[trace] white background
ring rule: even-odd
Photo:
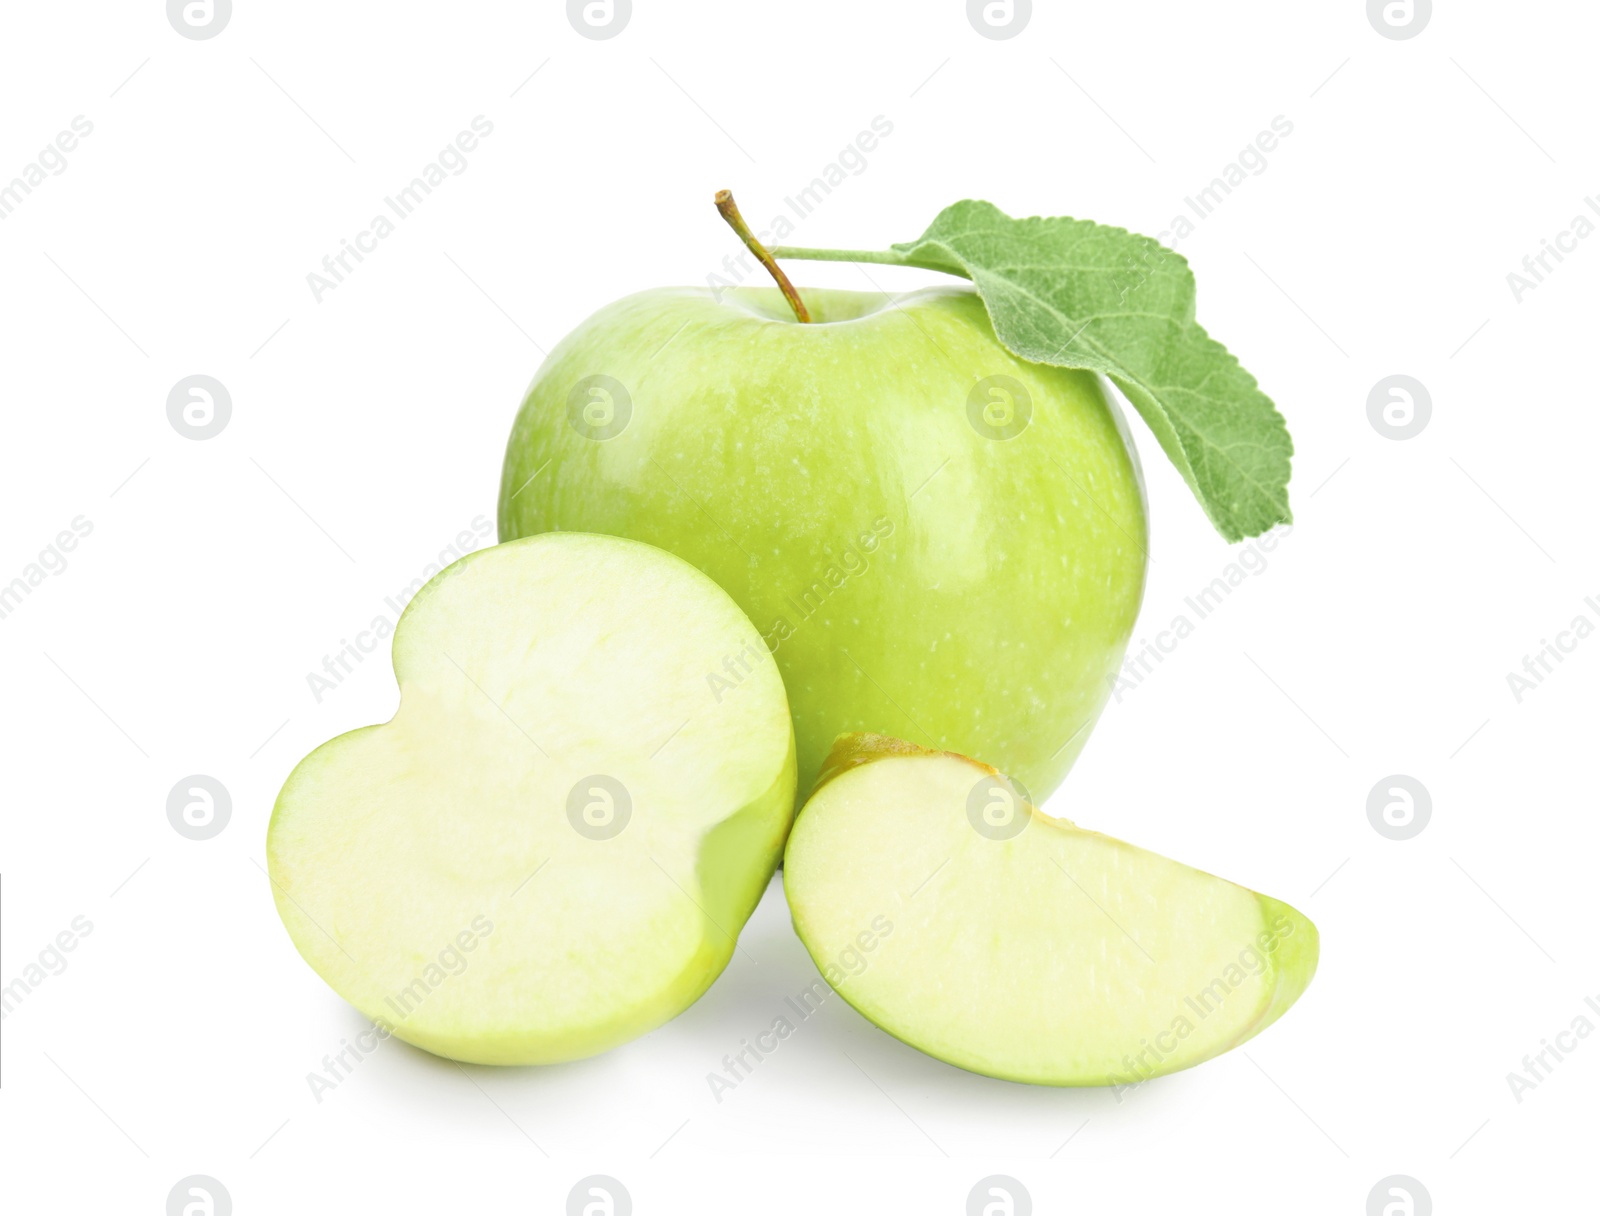
[[[1600,14],[1587,5],[1448,3],[1409,41],[1380,37],[1360,3],[1041,4],[1016,38],[980,38],[957,0],[720,5],[640,0],[620,37],[580,38],[559,3],[238,3],[217,38],[180,38],[157,3],[8,4],[0,33],[0,182],[18,173],[79,114],[95,129],[0,225],[4,438],[0,454],[0,584],[17,576],[79,515],[94,531],[0,626],[5,984],[80,915],[94,930],[4,1021],[0,1117],[6,1209],[159,1213],[180,1176],[219,1178],[238,1212],[559,1211],[582,1175],[620,1178],[639,1212],[962,1211],[978,1178],[1003,1173],[1025,1185],[1037,1211],[1362,1213],[1380,1177],[1417,1178],[1440,1213],[1573,1210],[1592,1187],[1600,1035],[1516,1102],[1505,1077],[1597,999],[1594,741],[1600,638],[1588,640],[1519,705],[1505,677],[1600,594],[1591,474],[1600,431],[1591,371],[1600,239],[1584,242],[1518,303],[1505,277],[1600,191],[1591,67]],[[1268,563],[1105,717],[1051,810],[1293,902],[1321,927],[1322,969],[1298,1007],[1246,1048],[1128,1095],[1017,1086],[959,1072],[889,1039],[835,998],[719,1105],[704,1078],[815,978],[774,884],[723,979],[676,1022],[600,1058],[551,1069],[463,1069],[390,1041],[318,1103],[305,1078],[364,1023],[302,963],[276,918],[262,866],[269,807],[292,763],[326,737],[389,716],[398,695],[381,655],[316,703],[305,678],[495,501],[503,438],[541,352],[607,300],[652,285],[702,282],[735,247],[710,198],[730,185],[758,228],[880,114],[895,129],[790,242],[872,249],[915,236],[944,204],[981,196],[1016,214],[1073,214],[1156,234],[1278,114],[1294,132],[1179,248],[1196,267],[1200,318],[1261,379],[1295,434],[1294,529]],[[1154,637],[1231,558],[1141,423],[1134,422],[1150,484],[1154,563],[1138,637]],[[495,131],[392,237],[318,304],[305,278],[480,113]],[[214,775],[234,800],[227,830],[195,843],[167,824],[167,792],[189,773]],[[234,414],[220,436],[196,443],[168,425],[167,391],[194,373],[226,384]],[[1368,791],[1397,772],[1431,791],[1433,818],[1416,839],[1392,842],[1367,822]],[[1417,438],[1386,439],[1366,417],[1370,388],[1396,372],[1426,384],[1434,413]],[[800,283],[870,287],[854,266],[805,266]],[[932,277],[872,267],[885,288]]]

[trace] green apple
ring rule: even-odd
[[[992,759],[1042,798],[1061,782],[1107,699],[1140,605],[1147,563],[1143,483],[1121,416],[1095,374],[1021,360],[998,342],[983,303],[969,287],[946,287],[895,296],[805,289],[812,323],[799,323],[776,289],[662,289],[631,296],[602,309],[561,342],[537,372],[516,420],[504,462],[498,521],[503,541],[562,529],[627,536],[666,548],[711,576],[751,616],[782,671],[794,717],[800,776],[808,783],[840,732],[874,730]],[[724,673],[716,692],[727,696],[738,673]]]
[[[858,736],[840,739],[817,788],[795,823],[786,851],[784,883],[796,930],[813,958],[846,1001],[881,1028],[942,1061],[998,1078],[1053,1085],[1131,1085],[1202,1062],[1258,1034],[1285,1012],[1308,986],[1318,962],[1318,934],[1313,924],[1289,905],[1034,809],[995,768],[894,740]]]
[[[726,966],[740,929],[771,879],[792,817],[795,776],[794,741],[781,678],[756,629],[726,594],[685,562],[655,548],[620,538],[571,534],[533,538],[470,554],[438,575],[409,603],[396,628],[392,653],[402,701],[392,721],[344,734],[310,753],[289,776],[273,811],[266,852],[278,910],[299,952],[334,990],[374,1021],[415,1046],[455,1059],[488,1064],[548,1063],[592,1055],[654,1028],[691,1004]],[[741,677],[719,701],[705,678],[731,658]]]

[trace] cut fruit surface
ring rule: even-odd
[[[419,591],[400,619],[392,648],[402,702],[392,721],[339,736],[307,756],[288,779],[274,809],[266,850],[277,908],[300,953],[341,996],[400,1038],[438,1054],[484,1064],[546,1063],[595,1054],[663,1023],[691,1004],[720,973],[777,863],[792,811],[796,767],[792,729],[781,678],[759,634],[729,597],[686,562],[645,544],[609,537],[555,532],[470,554]]]
[[[1005,1079],[1056,1085],[1130,1085],[1195,1064],[1239,1045],[1278,1018],[1303,992],[1316,968],[1319,935],[1311,922],[1288,905],[1123,842],[1042,814],[1004,776],[973,760],[875,736],[842,737],[792,831],[785,855],[785,887],[796,929],[819,968],[847,1001],[876,1025],[930,1055],[970,1070]],[[891,923],[891,933],[870,930],[876,918]],[[863,934],[877,939],[868,953],[859,944]]]

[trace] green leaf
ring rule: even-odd
[[[984,301],[999,340],[1012,352],[1032,362],[1097,371],[1109,377],[1136,407],[1221,534],[1233,543],[1291,520],[1287,490],[1293,446],[1283,419],[1249,373],[1194,320],[1195,279],[1185,259],[1152,239],[1115,228],[1066,217],[1013,219],[988,202],[967,200],[944,209],[919,240],[892,246],[906,263],[969,277]]]

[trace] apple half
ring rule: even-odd
[[[610,537],[556,532],[479,551],[450,566],[417,594],[397,624],[392,652],[402,700],[393,720],[336,737],[301,761],[277,798],[266,849],[277,908],[300,954],[341,996],[398,1037],[438,1055],[485,1064],[549,1063],[596,1054],[658,1026],[693,1003],[721,972],[776,866],[792,814],[796,766],[792,727],[780,674],[755,628],[723,590],[684,561],[643,543]]]
[[[847,735],[838,740],[812,796],[799,814],[786,849],[784,882],[794,924],[813,959],[844,999],[876,1025],[924,1052],[961,1068],[1008,1080],[1064,1086],[1128,1086],[1196,1064],[1249,1040],[1281,1016],[1309,985],[1318,960],[1318,932],[1308,919],[1282,902],[1036,810],[1017,786],[986,764],[881,736]]]

